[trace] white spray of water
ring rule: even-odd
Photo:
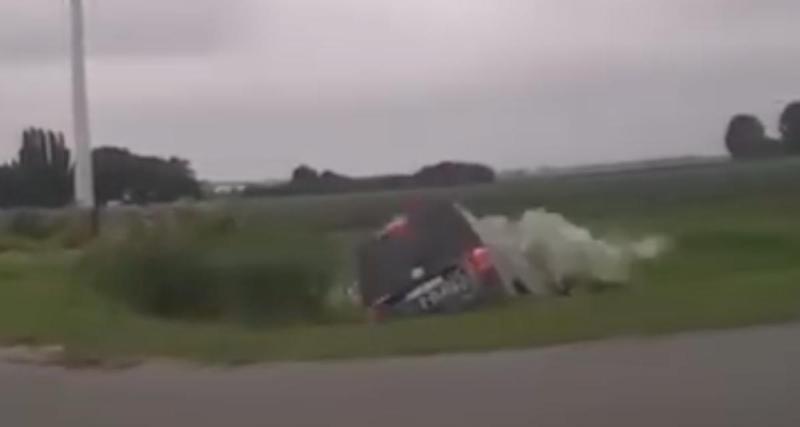
[[[651,236],[635,241],[610,242],[597,238],[588,230],[572,223],[559,214],[538,209],[526,211],[517,221],[503,216],[491,216],[479,218],[464,210],[463,212],[490,251],[506,283],[521,282],[534,294],[547,294],[565,291],[568,283],[578,281],[594,281],[622,283],[629,281],[633,263],[640,260],[656,258],[668,248],[668,240],[660,236]]]

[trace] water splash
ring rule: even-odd
[[[535,294],[565,293],[576,283],[600,282],[609,283],[624,283],[630,280],[633,265],[636,261],[656,258],[669,248],[669,240],[662,236],[650,236],[634,241],[609,241],[594,237],[590,231],[567,220],[564,216],[541,209],[528,210],[516,220],[497,215],[479,218],[462,208],[463,212],[483,241],[488,246],[505,282],[521,284],[529,291]]]

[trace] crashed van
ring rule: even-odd
[[[537,292],[537,281],[532,272],[525,272],[527,264],[521,260],[515,261],[513,251],[506,251],[497,245],[490,245],[483,239],[474,219],[468,212],[455,204],[441,201],[419,203],[396,217],[359,246],[357,250],[358,293],[361,302],[376,319],[397,316],[459,312],[496,301],[510,295],[525,295]]]

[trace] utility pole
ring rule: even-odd
[[[91,150],[91,141],[85,62],[84,17],[82,0],[70,0],[72,21],[71,30],[72,47],[71,52],[74,132],[75,150],[76,154],[74,179],[75,189],[75,204],[80,207],[94,209],[95,203]]]

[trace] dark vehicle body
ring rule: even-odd
[[[499,274],[492,264],[488,251],[458,207],[448,202],[426,202],[416,206],[391,222],[382,230],[360,246],[357,253],[358,283],[361,300],[377,317],[457,312],[482,304],[503,294],[503,288]]]

